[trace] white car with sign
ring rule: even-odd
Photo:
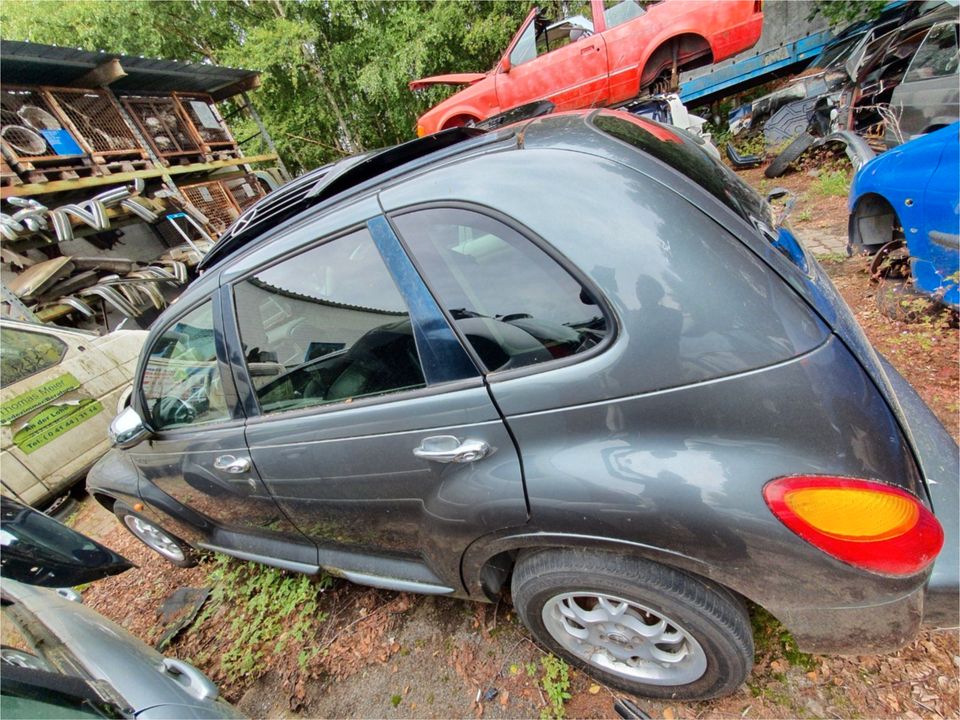
[[[109,447],[106,430],[126,398],[146,331],[120,329],[102,337],[90,332],[4,319],[0,324],[0,493],[30,505],[41,505],[63,493],[71,484],[84,476],[87,470]]]

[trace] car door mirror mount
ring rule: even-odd
[[[144,421],[133,407],[128,406],[121,411],[110,424],[108,433],[112,446],[122,449],[126,449],[134,447],[149,436],[150,432]]]

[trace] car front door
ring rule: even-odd
[[[507,57],[509,61],[505,67],[502,62],[496,75],[496,94],[502,111],[543,99],[552,101],[558,111],[605,105],[608,98],[607,55],[603,36],[584,32],[576,22],[549,23],[534,14],[519,34]]]
[[[259,477],[246,446],[244,435],[244,420],[220,339],[221,294],[220,290],[171,319],[162,330],[154,334],[136,386],[139,390],[133,404],[153,432],[150,439],[126,451],[141,473],[140,494],[149,503],[201,530],[201,538],[189,538],[199,545],[232,553],[248,553],[251,557],[273,554],[290,561],[313,567],[316,549],[297,531],[273,501]],[[287,540],[270,548],[257,541]]]
[[[445,594],[460,588],[459,561],[467,545],[479,535],[526,522],[527,511],[518,456],[513,443],[479,373],[445,321],[384,218],[378,217],[340,233],[325,233],[322,220],[287,239],[293,244],[287,256],[265,262],[255,256],[228,281],[241,351],[232,355],[239,388],[248,408],[246,437],[252,460],[280,507],[319,548],[319,564],[352,580],[373,585]]]
[[[943,301],[954,306],[960,304],[960,292],[957,281],[958,257],[960,250],[960,210],[957,199],[960,194],[960,160],[958,150],[958,129],[955,124],[951,129],[943,129],[937,132],[947,135],[938,166],[927,184],[922,205],[922,226],[918,238],[911,239],[910,244],[913,275],[919,288],[943,297]],[[912,235],[915,228],[904,228]]]

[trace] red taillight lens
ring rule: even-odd
[[[875,572],[890,575],[910,575],[922,571],[934,561],[943,544],[943,531],[935,516],[912,495],[898,488],[867,480],[816,476],[781,477],[764,486],[764,499],[776,517],[799,536],[825,552],[849,564]]]

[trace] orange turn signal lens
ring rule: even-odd
[[[919,508],[915,501],[899,495],[877,492],[871,489],[844,487],[812,487],[788,491],[784,496],[785,503],[798,517],[823,533],[841,539],[862,542],[869,542],[893,538],[904,534],[916,525],[919,515]]]
[[[913,495],[900,488],[873,481],[848,478],[817,476],[780,477],[764,486],[764,498],[774,515],[785,525],[806,541],[838,559],[866,570],[889,575],[910,575],[921,572],[933,563],[943,544],[943,531],[935,516]]]
[[[426,129],[423,125],[419,124],[417,124],[416,131],[417,138],[425,136],[427,134]]]

